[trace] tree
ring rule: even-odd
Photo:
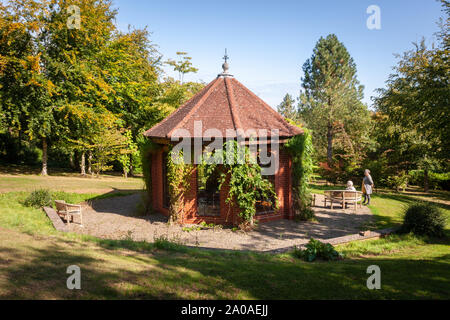
[[[320,38],[315,47],[311,58],[307,60],[303,66],[304,77],[302,79],[303,90],[300,95],[299,112],[301,118],[313,132],[315,147],[320,157],[326,157],[328,164],[331,168],[336,157],[333,143],[338,142],[340,150],[340,159],[355,163],[361,160],[366,148],[370,145],[369,132],[371,124],[369,110],[361,101],[363,97],[363,88],[357,79],[356,65],[345,47],[333,33],[325,38]]]
[[[4,111],[3,124],[8,127],[7,132],[20,136],[24,133],[28,134],[30,139],[37,139],[42,141],[42,175],[47,175],[47,155],[48,143],[51,138],[57,135],[58,126],[55,122],[55,111],[50,102],[53,89],[52,83],[46,77],[46,70],[43,64],[43,48],[41,37],[45,27],[47,1],[21,0],[1,5],[0,24],[0,40],[1,44],[0,55],[0,84],[1,110]]]
[[[76,0],[68,2],[63,0],[54,0],[47,8],[48,13],[44,21],[44,30],[40,39],[43,45],[43,63],[48,81],[52,84],[53,92],[50,103],[57,114],[60,133],[64,139],[72,141],[75,149],[81,152],[81,158],[85,157],[85,150],[82,146],[91,144],[93,138],[110,118],[116,119],[108,108],[110,104],[110,96],[115,92],[101,59],[103,53],[107,48],[112,38],[115,28],[113,21],[117,12],[111,9],[111,1],[91,0],[82,1]],[[80,24],[79,28],[70,29],[67,25],[69,15],[68,11],[69,5],[75,5],[79,7],[83,17]],[[82,175],[85,167],[81,165]]]
[[[168,59],[166,63],[169,65],[174,67],[174,70],[179,72],[179,80],[181,84],[183,83],[184,79],[184,75],[191,72],[195,73],[199,70],[197,68],[193,67],[191,61],[191,57],[187,56],[187,52],[177,52],[175,53],[179,56],[178,61],[175,61],[171,59]]]
[[[392,150],[394,155],[406,150],[403,155],[409,160],[410,167],[416,167],[424,170],[424,190],[428,191],[428,172],[436,169],[443,165],[448,165],[450,145],[450,131],[447,126],[450,121],[450,85],[449,81],[450,71],[448,66],[449,54],[449,44],[448,27],[450,19],[450,1],[443,0],[442,3],[446,18],[440,20],[441,31],[437,33],[438,45],[432,49],[427,49],[424,39],[418,44],[414,44],[414,49],[406,52],[402,55],[398,55],[399,61],[393,72],[389,77],[386,88],[378,90],[379,96],[375,99],[377,110],[385,116],[384,126],[392,129],[381,136],[384,136],[392,132],[402,139],[403,144],[399,143],[399,139],[394,139],[398,144],[394,146],[388,145],[393,139],[388,136],[390,140],[384,147]]]
[[[295,101],[290,94],[286,94],[284,97],[282,102],[277,107],[277,111],[286,118],[294,120],[297,118],[297,113],[295,103]]]

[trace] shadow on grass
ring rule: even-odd
[[[430,200],[432,199],[417,199],[416,197],[404,194],[388,193],[378,193],[374,196],[384,199],[390,199],[402,202],[405,204],[410,204],[414,202],[429,202],[443,209],[450,210],[450,205],[441,202]]]
[[[239,258],[231,254],[216,254],[212,260],[210,255],[157,252],[150,254],[119,254],[103,251],[98,253],[94,250],[89,251],[84,248],[69,249],[58,245],[44,245],[40,242],[37,247],[33,245],[24,245],[18,248],[5,248],[0,245],[0,256],[12,257],[8,266],[4,269],[0,264],[0,273],[2,277],[1,299],[46,299],[50,298],[63,299],[238,299],[243,298],[266,299],[421,299],[425,298],[449,299],[450,272],[448,266],[450,255],[446,254],[427,260],[386,259],[380,258],[307,263],[295,260],[255,255],[240,254]],[[366,286],[367,275],[366,270],[368,265],[378,265],[383,273],[381,290],[368,290]],[[66,285],[66,268],[71,265],[78,265],[81,269],[81,290],[67,290]]]

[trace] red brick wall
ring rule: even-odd
[[[152,195],[153,209],[158,212],[168,215],[168,209],[163,207],[163,187],[162,170],[162,166],[163,150],[159,150],[153,154],[151,163],[152,163],[151,173],[152,175]]]
[[[186,193],[184,199],[184,211],[182,223],[198,223],[202,222],[229,225],[237,225],[240,221],[238,205],[230,205],[225,202],[229,189],[226,183],[224,185],[220,193],[220,216],[213,216],[209,217],[203,216],[197,216],[197,170],[195,169],[191,177],[190,187]],[[275,189],[279,202],[279,209],[276,213],[255,216],[255,220],[262,222],[266,222],[283,218],[293,219],[292,200],[292,173],[292,162],[289,155],[280,147],[279,158],[279,168],[275,178]],[[163,151],[161,150],[152,155],[152,180],[153,206],[154,210],[162,213],[168,216],[168,209],[163,207],[163,190],[162,167],[162,161]]]

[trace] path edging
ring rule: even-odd
[[[43,207],[44,212],[46,213],[48,217],[51,221],[54,227],[57,231],[66,232],[68,232],[69,231],[67,226],[66,226],[62,220],[53,208],[49,207]]]

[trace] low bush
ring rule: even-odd
[[[174,251],[183,252],[187,250],[187,248],[182,245],[180,241],[176,239],[172,240],[170,240],[167,235],[162,235],[160,236],[156,236],[155,235],[153,244],[156,249],[170,251]]]
[[[41,208],[45,206],[51,206],[52,204],[52,195],[50,191],[46,189],[39,189],[30,193],[30,195],[24,200],[23,204],[28,207]]]
[[[315,239],[311,238],[309,242],[305,245],[305,249],[294,248],[293,255],[299,258],[303,259],[308,262],[312,262],[317,258],[321,258],[325,260],[335,260],[339,259],[343,257],[343,255],[336,251],[332,244],[327,243],[323,243]]]
[[[406,233],[412,232],[418,235],[426,235],[436,237],[443,237],[446,219],[442,211],[436,206],[430,203],[426,202],[417,202],[412,204],[407,208],[405,212],[403,224],[400,230],[401,232]]]
[[[450,190],[450,172],[444,173],[437,173],[430,171],[428,180],[430,189],[435,189]],[[409,180],[410,184],[419,186],[424,187],[424,170],[411,170],[408,172]]]
[[[295,221],[301,222],[306,221],[314,221],[315,219],[315,213],[312,208],[308,207],[307,207],[302,210],[296,213],[294,217]]]

